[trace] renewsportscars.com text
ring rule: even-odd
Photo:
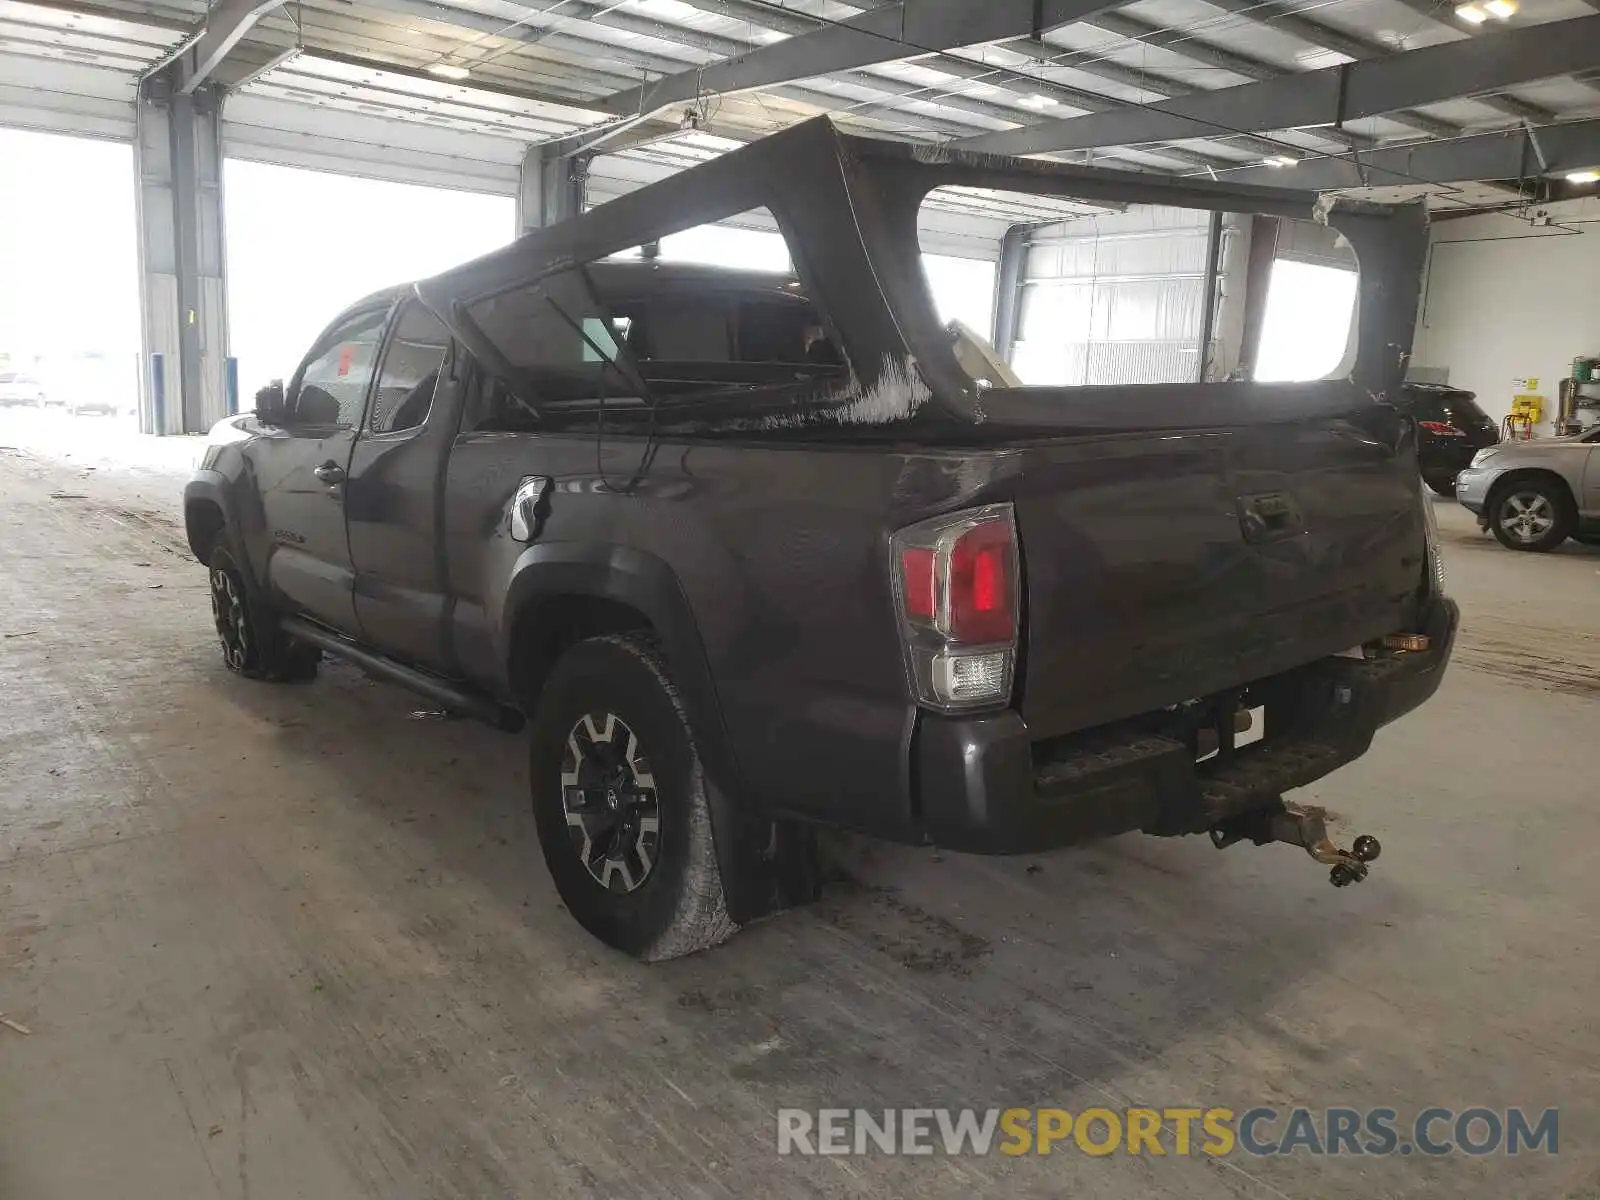
[[[777,1150],[780,1155],[911,1155],[984,1156],[994,1153],[1013,1156],[1076,1153],[1088,1155],[1338,1155],[1357,1156],[1558,1153],[1559,1109],[1428,1107],[1405,1119],[1394,1108],[1252,1108],[1241,1112],[1221,1107],[1120,1108],[1091,1107],[1077,1112],[1060,1108],[779,1109],[777,1116]]]

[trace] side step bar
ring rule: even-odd
[[[397,662],[358,645],[341,636],[301,618],[289,616],[279,620],[280,628],[286,633],[331,655],[351,662],[372,674],[427,697],[446,708],[469,715],[507,732],[515,732],[523,726],[523,716],[514,709],[451,682]]]

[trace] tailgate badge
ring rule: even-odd
[[[1282,492],[1266,492],[1237,497],[1236,501],[1241,530],[1245,540],[1253,545],[1294,537],[1304,531],[1304,525],[1297,505],[1289,494]]]

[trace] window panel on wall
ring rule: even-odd
[[[240,396],[248,397],[272,378],[287,378],[309,344],[335,313],[364,295],[393,284],[434,274],[497,248],[515,236],[513,198],[369,179],[232,159],[223,165],[230,351],[238,358]]]
[[[1281,259],[1273,263],[1255,375],[1259,382],[1292,382],[1324,378],[1340,369],[1348,347],[1359,282],[1357,272],[1342,268]]]
[[[922,264],[936,312],[942,323],[958,319],[986,339],[989,335],[993,320],[993,303],[997,263],[989,261],[923,253]]]

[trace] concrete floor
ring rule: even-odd
[[[203,573],[184,550],[171,467],[129,471],[57,461],[1,427],[0,595],[0,1009],[31,1033],[0,1026],[0,1196],[8,1200],[559,1196],[1592,1197],[1600,1195],[1600,1037],[1596,1033],[1599,807],[1593,760],[1600,719],[1600,550],[1517,556],[1480,537],[1462,512],[1442,503],[1453,588],[1467,611],[1461,651],[1438,699],[1381,736],[1370,756],[1305,792],[1387,847],[1369,883],[1337,892],[1299,852],[1132,837],[1033,859],[989,860],[883,846],[855,847],[861,883],[744,932],[717,952],[647,969],[600,949],[560,909],[534,842],[521,741],[472,724],[415,717],[423,703],[335,664],[310,687],[255,685],[225,672],[210,629]],[[777,1158],[777,1107],[1037,1104],[1424,1107],[1561,1106],[1561,1153],[1551,1158],[1268,1158]]]

